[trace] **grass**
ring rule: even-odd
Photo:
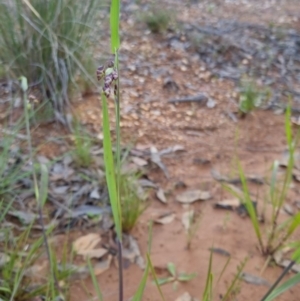
[[[138,219],[146,207],[145,201],[143,201],[138,193],[138,188],[136,184],[139,177],[139,175],[133,174],[120,174],[120,198],[122,213],[122,230],[125,232],[130,232],[135,225]]]
[[[270,182],[270,187],[267,198],[267,202],[271,205],[272,209],[270,230],[265,240],[261,229],[256,210],[254,207],[250,194],[249,188],[246,179],[245,174],[239,162],[237,162],[239,174],[242,184],[242,196],[227,186],[226,188],[243,202],[249,214],[252,225],[259,244],[260,249],[263,255],[268,255],[272,256],[278,250],[285,246],[288,240],[300,225],[300,213],[297,213],[286,222],[281,225],[278,221],[279,214],[285,202],[289,189],[291,183],[294,163],[294,155],[298,141],[299,134],[297,134],[295,138],[293,138],[291,122],[290,121],[290,109],[288,109],[286,113],[285,122],[285,129],[287,142],[289,153],[289,160],[285,172],[283,182],[278,181],[279,164],[275,162],[272,167],[272,172]]]
[[[188,215],[188,227],[186,232],[187,238],[187,243],[186,247],[189,251],[191,249],[191,245],[194,238],[199,228],[202,216],[200,214],[196,216],[193,210],[191,210],[185,213]]]
[[[12,132],[13,133],[7,134],[3,133],[1,141],[0,150],[0,199],[6,199],[15,198],[18,196],[18,192],[17,185],[20,180],[28,176],[32,173],[29,171],[24,171],[22,168],[23,165],[21,159],[18,157],[22,155],[18,151],[13,156],[11,146],[16,143],[16,130],[18,130],[17,126]],[[23,159],[27,157],[24,155]],[[10,162],[14,162],[13,164]]]
[[[74,143],[74,150],[73,152],[76,163],[81,167],[88,167],[91,165],[92,161],[92,156],[90,152],[90,151],[92,144],[92,140],[88,133],[87,134],[81,126],[78,120],[75,120],[74,125],[73,139]]]
[[[29,81],[29,85],[40,90],[45,101],[50,99],[57,119],[63,118],[70,101],[68,94],[78,87],[76,80],[78,76],[93,85],[93,79],[89,73],[88,68],[91,58],[89,54],[90,46],[89,36],[94,23],[98,0],[88,0],[84,2],[78,0],[50,0],[45,3],[38,0],[14,0],[10,1],[1,1],[0,6],[0,61],[5,71],[6,77],[15,80],[24,75]]]
[[[169,28],[171,24],[174,20],[174,12],[171,11],[166,9],[161,9],[160,5],[152,5],[147,11],[142,14],[140,18],[142,22],[146,24],[150,31],[155,34],[163,33]]]
[[[251,112],[262,105],[270,96],[270,92],[266,89],[259,88],[254,82],[248,79],[247,80],[243,80],[240,89],[240,91],[239,110],[241,114],[247,114]]]

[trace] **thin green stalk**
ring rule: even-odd
[[[28,86],[26,77],[21,77],[21,86],[23,94],[23,99],[25,118],[26,130],[27,136],[27,140],[29,152],[30,163],[32,164],[33,172],[34,189],[36,198],[39,217],[42,229],[42,234],[44,242],[47,255],[51,269],[51,273],[53,277],[54,283],[58,292],[60,293],[60,289],[59,284],[53,269],[51,257],[49,244],[47,239],[45,227],[43,219],[42,208],[42,203],[40,202],[45,201],[45,191],[41,195],[39,190],[37,178],[35,170],[33,155],[33,151],[31,138],[30,127],[27,96],[27,92]],[[44,182],[44,176],[42,176],[42,182]],[[41,175],[44,175],[43,170]],[[42,195],[43,200],[41,198]],[[42,188],[45,189],[45,187]]]
[[[121,137],[120,130],[120,83],[119,79],[120,75],[119,70],[119,63],[118,52],[120,44],[119,26],[120,12],[120,0],[112,0],[110,10],[110,19],[111,41],[111,50],[115,55],[115,66],[117,69],[118,78],[117,79],[117,92],[115,98],[116,114],[116,118],[117,150],[117,179],[115,188],[117,189],[116,200],[118,208],[119,218],[119,227],[117,235],[118,243],[119,274],[119,301],[123,301],[123,271],[122,248],[122,216],[121,212],[120,191],[120,182],[121,162],[121,158],[120,141]]]
[[[227,301],[230,296],[238,280],[239,280],[245,266],[248,260],[248,257],[246,257],[242,263],[238,266],[236,275],[235,276],[225,295],[222,299],[222,301]]]

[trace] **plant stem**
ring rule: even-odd
[[[118,239],[117,238],[118,252],[118,258],[119,282],[119,301],[123,301],[123,267],[122,250],[122,242]]]
[[[116,163],[117,170],[117,177],[116,181],[117,185],[117,193],[118,203],[120,207],[119,213],[120,211],[121,213],[121,209],[120,186],[121,163],[121,140],[120,117],[120,83],[119,62],[118,51],[116,51],[115,54],[115,63],[118,76],[117,81],[117,95],[115,96],[116,118],[116,150],[117,164]],[[123,301],[123,270],[122,247],[122,235],[118,240],[118,254],[119,276],[119,301]],[[120,217],[121,221],[121,226],[122,224],[122,213]]]
[[[28,147],[29,151],[29,155],[30,163],[32,164],[33,172],[33,177],[35,194],[37,202],[38,213],[40,222],[42,229],[42,233],[45,247],[50,266],[51,267],[53,276],[54,284],[58,292],[61,293],[60,290],[59,284],[55,274],[52,268],[50,250],[46,234],[45,226],[44,224],[41,204],[40,201],[40,197],[37,178],[35,170],[34,162],[33,157],[33,151],[31,138],[30,127],[28,108],[27,98],[27,94],[25,90],[23,90],[23,96],[24,110],[25,118],[26,130]]]
[[[261,301],[265,301],[266,299],[273,291],[283,278],[293,266],[296,262],[295,261],[291,261],[289,265],[285,268],[281,274],[271,287],[263,297],[261,300]]]

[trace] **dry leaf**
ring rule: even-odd
[[[264,285],[269,287],[270,285],[270,283],[266,280],[260,277],[254,275],[248,274],[250,273],[243,272],[241,276],[241,277],[245,282],[256,285]]]
[[[109,255],[107,259],[103,261],[99,262],[94,265],[94,272],[95,276],[97,276],[103,273],[107,270],[109,269],[112,259],[112,255]]]
[[[286,204],[283,205],[283,209],[288,215],[292,216],[294,215],[294,211],[292,206],[286,203]]]
[[[164,224],[168,224],[170,223],[175,219],[176,215],[173,213],[167,213],[169,214],[164,214],[164,215],[160,217],[153,221],[156,223],[166,225]]]
[[[224,209],[233,210],[239,207],[240,206],[240,202],[239,199],[235,198],[233,199],[226,199],[221,201],[214,204],[214,207],[217,208]]]
[[[167,202],[167,200],[165,196],[164,192],[162,188],[159,188],[156,193],[157,198],[161,201],[161,202],[166,204]]]
[[[184,146],[180,145],[174,145],[174,146],[161,150],[159,153],[160,156],[166,155],[172,153],[174,153],[178,151],[183,151],[185,150]]]
[[[166,167],[161,161],[160,154],[159,154],[157,149],[153,146],[150,149],[151,157],[151,161],[157,165],[164,173],[167,179],[169,179],[169,175],[168,171]]]
[[[103,248],[99,248],[97,249],[87,250],[81,251],[79,255],[82,255],[85,259],[88,258],[95,258],[99,259],[108,253],[108,250]]]
[[[182,218],[182,223],[186,231],[188,231],[190,228],[194,218],[194,210],[190,210],[188,211],[183,213]]]
[[[132,156],[131,159],[132,162],[138,166],[142,167],[147,165],[148,163],[145,159],[139,158],[141,157]]]
[[[129,236],[129,244],[130,248],[136,255],[135,263],[142,269],[145,269],[145,263],[144,259],[141,255],[141,254],[137,241],[131,236]]]
[[[207,200],[211,198],[211,196],[210,192],[206,191],[196,190],[188,190],[176,196],[176,200],[181,203],[189,204],[199,200]]]
[[[123,247],[122,253],[122,257],[129,260],[132,263],[136,262],[135,261],[136,255],[134,251],[130,249],[124,248]]]
[[[186,292],[177,298],[176,299],[175,301],[192,301],[194,300],[188,292]]]
[[[99,242],[101,241],[101,236],[100,238],[99,234],[94,233],[90,233],[90,234],[83,236],[79,238],[73,243],[73,247],[76,253],[80,255],[84,255],[85,256],[87,251],[89,251],[94,250],[94,249]]]
[[[229,257],[231,256],[229,252],[221,248],[210,248],[209,250],[212,252],[219,254],[223,256]]]

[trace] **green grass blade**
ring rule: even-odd
[[[119,240],[122,241],[122,231],[121,210],[120,201],[118,197],[117,190],[115,174],[114,161],[112,151],[110,128],[109,115],[108,111],[107,100],[103,92],[101,96],[102,98],[102,102],[103,124],[103,131],[104,139],[103,137],[104,157],[106,178],[112,210],[116,231]]]
[[[119,19],[120,5],[120,1],[118,0],[113,0],[111,1],[110,14],[110,18],[111,38],[111,49],[112,53],[115,53],[119,48],[120,43],[119,34]]]
[[[165,301],[166,301],[161,289],[160,284],[159,286],[159,281],[156,275],[151,259],[149,253],[147,253],[147,260],[149,264],[152,275],[154,279],[154,282],[158,290],[162,300]]]
[[[256,212],[251,199],[245,175],[241,166],[240,162],[238,160],[238,165],[239,173],[242,184],[243,191],[244,193],[244,197],[243,201],[250,217],[254,230],[259,242],[262,253],[264,250],[261,232],[260,230],[259,223]]]
[[[276,194],[277,178],[279,166],[279,162],[277,161],[275,161],[272,166],[272,171],[270,185],[270,195],[272,207],[273,207],[273,211],[277,207],[276,200]],[[274,216],[275,212],[273,212],[273,214]]]
[[[291,119],[291,108],[289,104],[286,109],[285,120],[285,128],[287,143],[290,151],[291,150],[293,149],[293,140],[291,124],[290,117]]]
[[[98,283],[97,279],[95,275],[94,270],[91,263],[90,259],[88,257],[88,266],[92,280],[94,288],[95,288],[97,296],[99,301],[103,301],[103,297]]]
[[[292,221],[289,227],[288,228],[287,233],[285,239],[287,239],[297,228],[300,224],[300,212],[299,212],[294,216],[292,217]]]
[[[176,276],[176,268],[174,263],[171,262],[167,264],[167,268],[171,275],[174,277]]]
[[[147,263],[142,279],[138,288],[135,294],[131,300],[132,301],[141,301],[143,296],[144,291],[146,286],[147,278],[148,280],[149,271],[150,267],[149,262],[148,260]]]
[[[149,225],[148,238],[148,251],[146,257],[147,255],[147,263],[142,279],[138,288],[133,298],[132,297],[132,301],[141,301],[145,288],[151,266],[152,266],[149,254],[150,254],[152,242],[152,228],[153,224],[151,221]]]
[[[248,260],[247,256],[244,261],[238,266],[236,275],[235,276],[232,281],[230,286],[229,287],[227,291],[222,299],[222,301],[225,301],[229,299],[232,292],[237,282],[240,278],[244,268]]]
[[[276,299],[274,298],[276,298],[282,294],[286,291],[293,287],[299,283],[300,283],[300,273],[298,273],[298,274],[294,276],[285,282],[271,293],[264,301],[271,301]]]
[[[202,299],[204,301],[208,301],[212,300],[212,294],[211,296],[212,288],[212,284],[213,280],[212,275],[212,263],[213,253],[212,249],[210,253],[209,264],[207,274],[206,282],[204,291]]]
[[[231,259],[231,257],[228,257],[228,258],[221,272],[217,281],[218,284],[223,275]]]
[[[42,208],[43,208],[47,199],[48,194],[48,190],[49,176],[47,167],[45,164],[41,164],[41,174],[40,191],[40,195],[39,193],[40,200],[39,204],[40,204]]]

